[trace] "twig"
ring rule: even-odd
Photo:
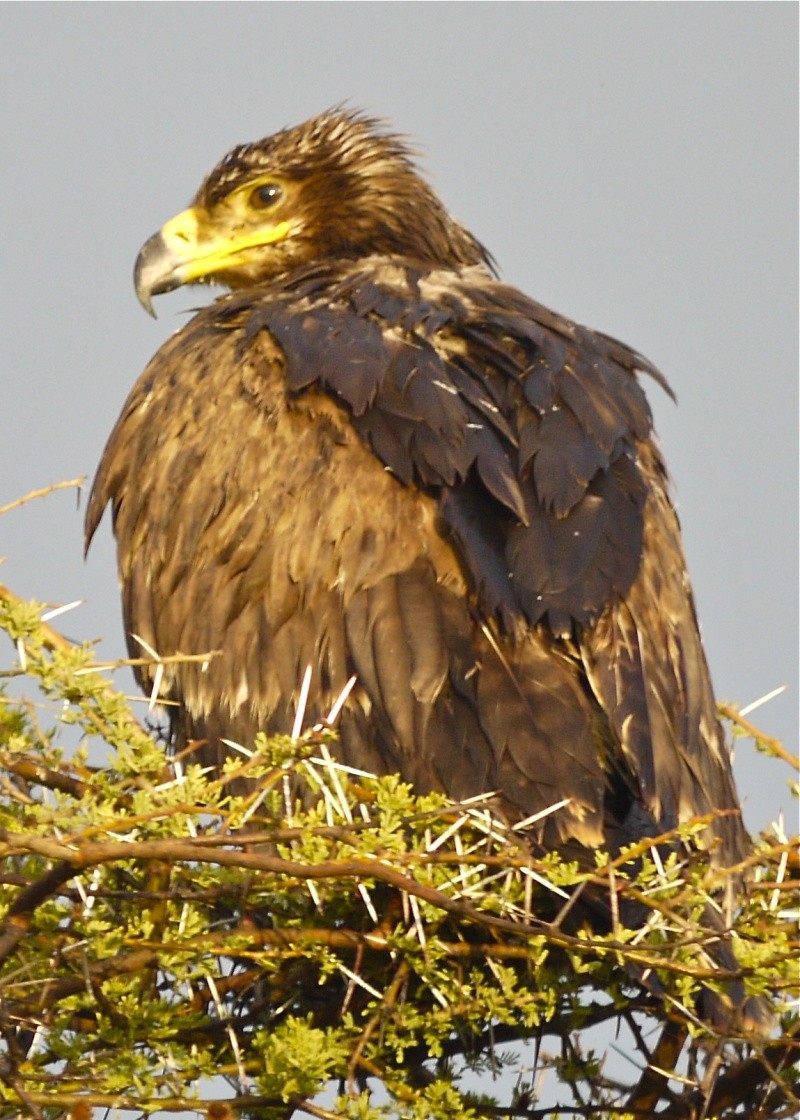
[[[26,495],[7,504],[7,505],[0,507],[0,516],[22,506],[35,499],[45,497],[56,491],[68,488],[76,488],[80,489],[85,480],[86,476],[81,476],[72,480],[59,482],[30,492]]]
[[[684,1024],[668,1021],[655,1047],[650,1054],[648,1064],[637,1085],[628,1098],[626,1105],[631,1111],[647,1111],[653,1109],[663,1097],[668,1087],[669,1077],[664,1071],[673,1071],[688,1035],[688,1029]]]
[[[795,770],[800,771],[800,757],[795,756],[785,749],[780,741],[763,733],[741,715],[731,704],[721,704],[718,709],[721,715],[737,725],[749,736],[758,742],[765,744],[771,752],[794,768]]]

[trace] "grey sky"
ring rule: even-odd
[[[790,690],[753,716],[758,724],[796,749],[797,470],[795,5],[787,3],[689,4],[375,4],[5,4],[0,7],[3,181],[0,505],[48,482],[91,473],[128,390],[154,350],[209,293],[185,290],[159,300],[157,324],[141,312],[131,286],[131,268],[140,243],[188,201],[205,172],[236,142],[255,139],[343,100],[389,118],[424,149],[424,165],[448,206],[495,254],[505,278],[560,312],[626,340],[661,366],[680,398],[677,410],[654,384],[647,386],[675,486],[706,645],[719,696],[745,704],[785,682]],[[74,638],[102,637],[107,658],[124,653],[111,535],[105,524],[86,564],[82,560],[82,517],[68,493],[8,515],[0,521],[1,578],[19,594],[54,601],[89,600],[63,627]],[[783,771],[741,746],[736,770],[750,828],[763,827],[779,805],[790,808]]]

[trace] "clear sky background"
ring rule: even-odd
[[[630,342],[659,365],[679,396],[677,410],[653,383],[647,385],[676,492],[707,650],[719,696],[745,705],[783,683],[788,691],[754,715],[755,722],[797,750],[796,4],[788,3],[491,3],[7,4],[0,6],[2,207],[0,375],[0,505],[51,482],[93,472],[124,399],[151,354],[209,293],[188,289],[159,299],[155,323],[136,304],[130,274],[140,243],[189,201],[202,177],[233,144],[261,137],[343,101],[384,116],[419,143],[430,178],[452,212],[492,250],[506,279],[558,311]],[[61,627],[75,639],[101,638],[104,658],[125,654],[110,526],[104,523],[86,565],[82,557],[82,510],[68,491],[0,519],[0,578],[18,594],[54,602],[87,599]],[[741,743],[735,769],[750,829],[764,827],[781,805],[792,813],[783,770]]]

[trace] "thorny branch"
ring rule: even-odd
[[[304,1115],[330,1120],[361,1116],[360,1094],[381,1081],[392,1097],[392,1116],[533,1118],[560,1115],[774,1120],[797,1105],[797,1029],[788,1010],[780,1034],[768,1041],[720,1034],[697,1022],[693,1002],[701,985],[743,980],[757,989],[796,994],[791,917],[798,886],[796,845],[775,834],[742,865],[750,881],[736,933],[740,967],[723,969],[707,959],[725,930],[705,930],[697,917],[715,890],[715,876],[692,862],[690,832],[649,839],[591,870],[531,856],[485,809],[419,800],[387,780],[336,781],[319,807],[284,818],[283,780],[290,774],[325,783],[324,732],[287,752],[273,745],[217,779],[173,771],[126,709],[116,708],[111,685],[29,609],[0,588],[0,608],[16,615],[11,631],[31,673],[69,704],[87,734],[106,733],[117,751],[112,771],[65,763],[43,734],[25,730],[24,708],[11,715],[15,746],[0,739],[0,770],[25,796],[0,796],[0,900],[0,1120],[21,1110],[38,1120],[58,1109],[73,1120],[91,1120],[91,1108],[205,1112],[209,1120]],[[530,1083],[550,1088],[521,1091],[506,1104],[477,1098],[459,1086],[460,1072],[498,1070],[533,1053]],[[617,905],[628,898],[647,908],[651,918],[643,930],[626,930],[617,919],[608,934],[581,929],[577,904],[613,888]],[[617,1026],[641,1061],[632,1077],[611,1079],[595,1052],[592,1031]],[[212,1073],[227,1078],[240,1091],[220,1106],[193,1096]],[[231,781],[243,773],[255,777],[266,797],[257,818],[250,812],[255,798],[230,796]],[[648,866],[651,846],[661,843],[682,855],[666,869]],[[318,1089],[338,1080],[345,1095],[335,1109],[320,1103]],[[384,1120],[364,1098],[366,1120]],[[553,1056],[541,1044],[547,1037],[561,1044]],[[511,1057],[499,1049],[512,1043],[524,1048]]]

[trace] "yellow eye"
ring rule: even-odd
[[[251,206],[258,209],[267,209],[277,204],[283,196],[283,189],[278,183],[267,183],[258,187],[251,193],[249,201]]]

